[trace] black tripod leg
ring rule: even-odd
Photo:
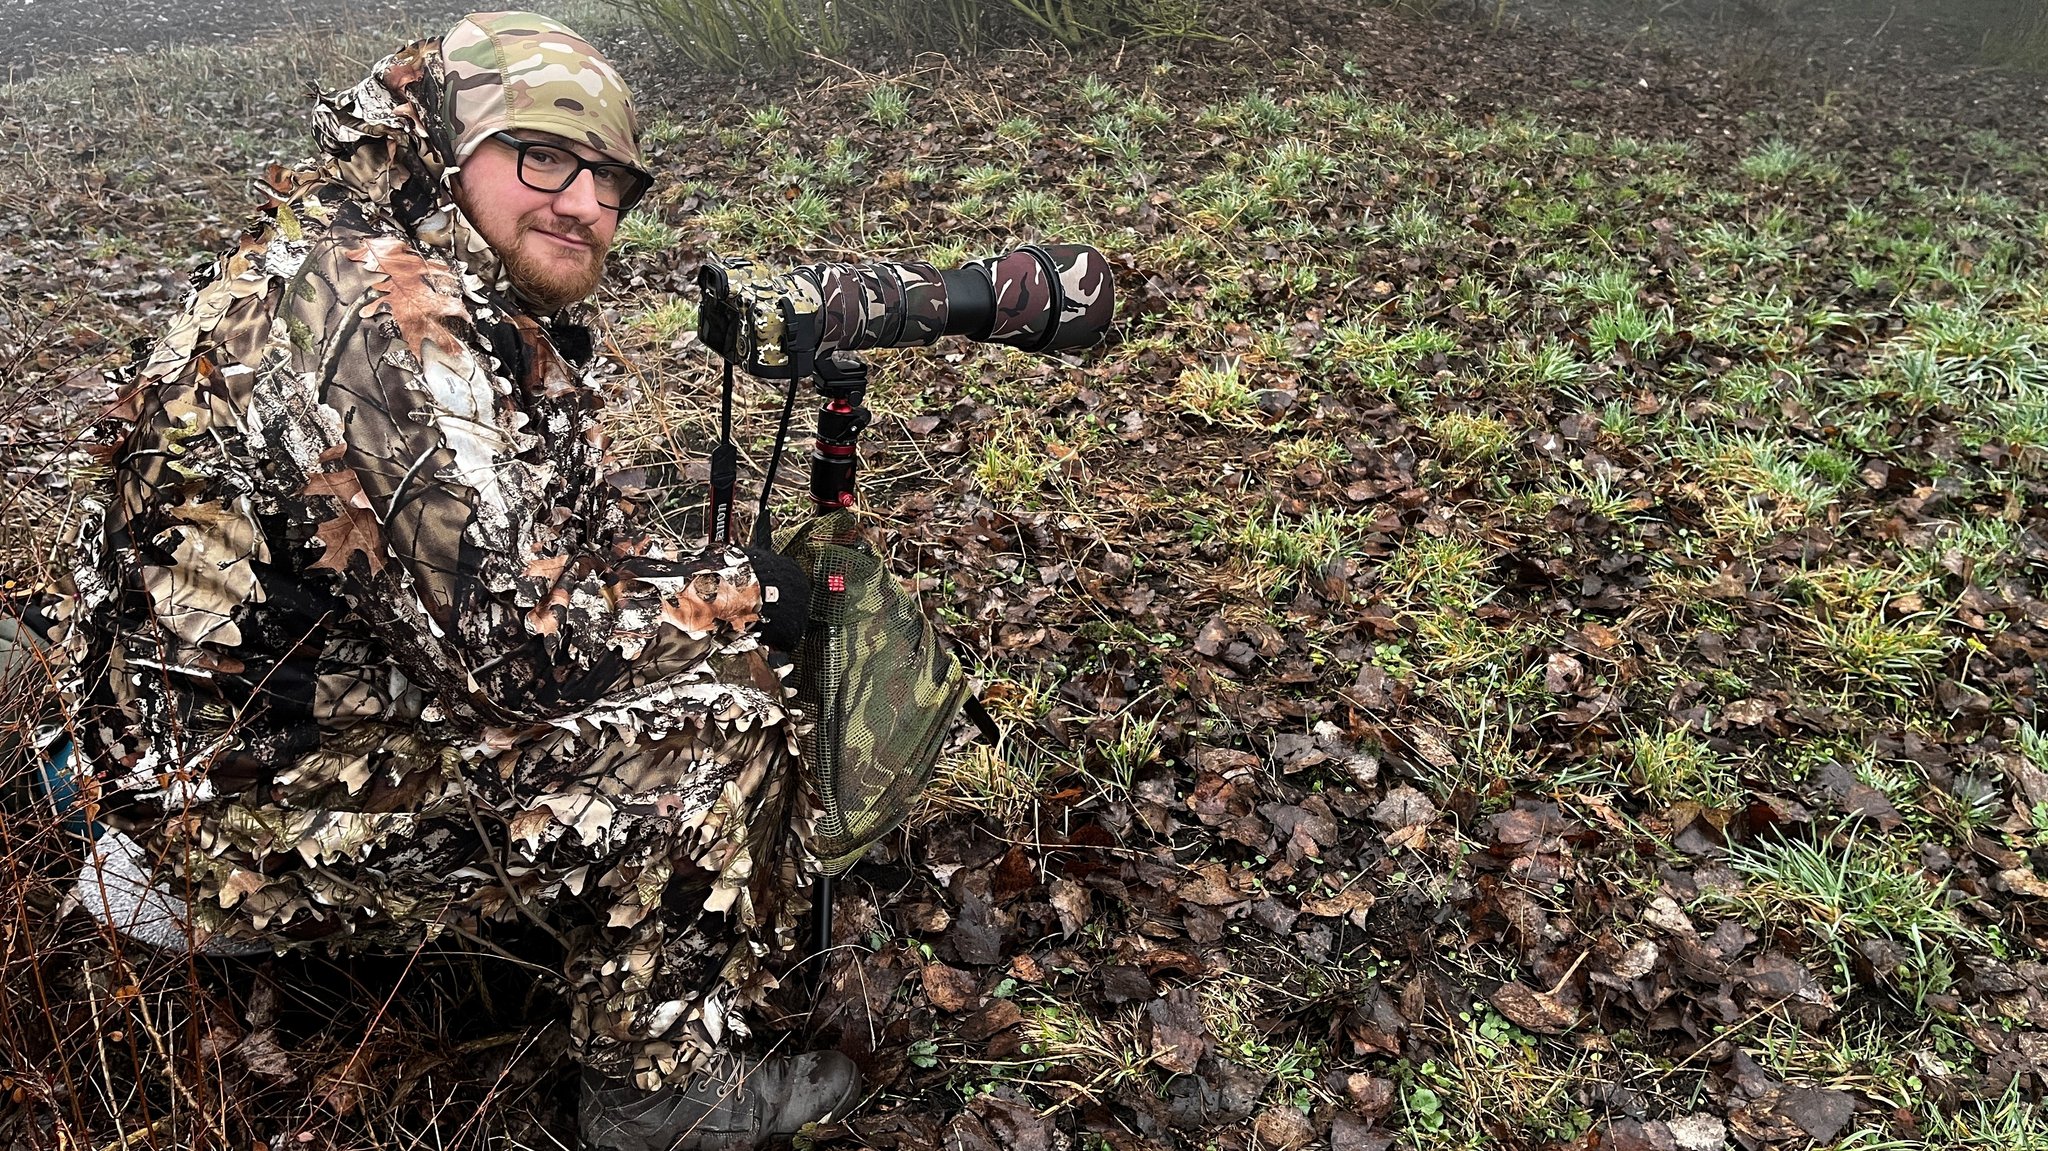
[[[818,966],[818,975],[822,983],[828,953],[831,947],[834,885],[835,877],[831,875],[821,875],[818,879],[813,898],[814,903],[813,910],[814,952]]]

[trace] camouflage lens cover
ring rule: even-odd
[[[712,258],[698,276],[704,295],[700,309],[699,334],[705,343],[744,371],[766,378],[783,378],[808,371],[807,363],[828,352],[931,344],[944,334],[948,312],[945,284],[934,266],[922,262],[822,263],[803,266],[784,273],[743,258]],[[806,337],[792,341],[792,321]]]
[[[931,345],[945,333],[949,310],[946,286],[938,270],[929,262],[826,263],[809,266],[803,270],[818,281],[822,306],[820,338],[822,350],[856,351],[869,348]]]
[[[990,278],[995,297],[994,322],[986,339],[1035,352],[1081,349],[1098,343],[1114,319],[1114,281],[1106,259],[1097,249],[1086,245],[1060,244],[1022,247],[972,264]]]
[[[769,379],[808,374],[815,357],[835,351],[930,345],[946,334],[952,311],[944,275],[929,262],[816,263],[781,272],[744,258],[710,258],[701,270],[700,339],[741,370]],[[1100,341],[1114,317],[1114,281],[1105,257],[1087,245],[1028,246],[967,265],[990,281],[994,302],[993,324],[985,339],[1037,352],[1086,348]]]

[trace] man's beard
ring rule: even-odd
[[[550,314],[586,298],[594,291],[602,276],[605,255],[589,228],[576,221],[541,212],[535,212],[519,218],[512,242],[500,254],[507,276],[517,293],[539,313]],[[524,249],[528,233],[544,228],[548,231],[573,237],[591,245],[585,265],[580,271],[562,261],[530,256]],[[553,243],[546,237],[539,237],[534,241],[544,247]]]

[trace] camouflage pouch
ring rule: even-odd
[[[813,847],[826,876],[840,874],[852,866],[870,845],[901,824],[931,776],[953,721],[969,692],[965,674],[917,603],[867,543],[853,513],[841,510],[819,514],[797,529],[780,550],[805,570],[812,587],[808,629],[796,655],[795,675],[800,703],[813,721],[802,755],[823,806]]]

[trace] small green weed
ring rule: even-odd
[[[1393,1119],[1403,1126],[1404,1145],[1433,1149],[1476,1149],[1495,1145],[1494,1132],[1507,1128],[1547,1142],[1576,1143],[1593,1125],[1593,1115],[1571,1096],[1585,1056],[1570,1054],[1561,1065],[1550,1061],[1535,1038],[1513,1026],[1488,1006],[1461,1013],[1443,1027],[1442,1056],[1413,1065],[1404,1059],[1396,1065],[1400,1106]]]
[[[1316,573],[1332,561],[1355,552],[1355,525],[1341,513],[1318,507],[1298,520],[1286,520],[1276,511],[1266,518],[1253,517],[1243,522],[1236,543],[1257,574],[1260,585],[1269,588],[1285,580]]]
[[[1733,901],[1758,921],[1809,934],[1827,948],[1835,959],[1837,990],[1846,991],[1855,983],[1852,948],[1864,940],[1887,940],[1901,945],[1925,962],[1932,948],[1972,936],[1943,897],[1943,882],[1930,880],[1917,866],[1901,858],[1907,844],[1883,843],[1851,836],[1828,842],[1777,837],[1731,847],[1728,864],[1745,882],[1740,894],[1711,897]]]
[[[909,98],[903,89],[891,83],[880,83],[869,89],[864,98],[864,108],[867,118],[881,127],[890,128],[900,127],[908,120]]]
[[[1458,463],[1475,464],[1489,461],[1513,445],[1516,438],[1514,429],[1504,421],[1490,416],[1450,413],[1434,420],[1427,427],[1444,458]]]
[[[683,235],[680,229],[647,212],[626,213],[618,226],[614,243],[621,253],[630,254],[671,250],[682,243]]]
[[[1173,400],[1182,411],[1214,423],[1229,425],[1249,425],[1257,404],[1256,394],[1242,380],[1239,361],[1226,358],[1211,366],[1190,367],[1182,372],[1172,393]]]
[[[1318,1104],[1333,1101],[1319,1074],[1324,1060],[1324,1050],[1304,1039],[1278,1044],[1258,1024],[1259,1009],[1271,990],[1242,975],[1213,979],[1202,986],[1203,1015],[1216,1051],[1267,1080],[1266,1098],[1309,1112]]]

